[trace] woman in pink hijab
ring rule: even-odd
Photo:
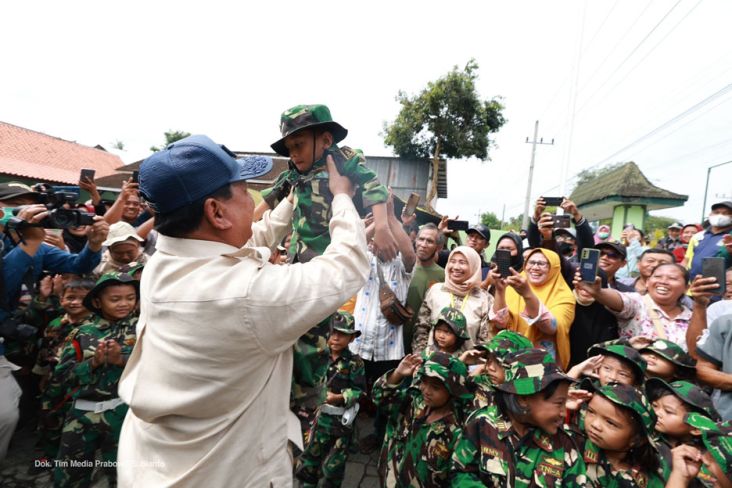
[[[600,225],[597,231],[594,236],[595,245],[602,242],[607,242],[611,237],[611,231],[610,226],[606,225]]]
[[[493,297],[480,287],[481,281],[481,260],[476,251],[467,246],[459,246],[451,251],[445,270],[445,283],[435,283],[427,292],[416,321],[412,348],[414,353],[420,353],[431,345],[431,336],[430,332],[441,310],[446,307],[450,307],[460,310],[466,318],[467,328],[470,339],[466,341],[462,348],[466,350],[473,348],[475,344],[485,342],[491,338],[488,319],[488,313],[493,302]]]

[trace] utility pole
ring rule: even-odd
[[[539,123],[538,119],[535,123],[534,137],[531,142],[527,136],[525,143],[532,143],[532,149],[530,166],[524,209],[522,224],[523,230],[528,228],[529,215],[528,215],[530,203],[532,183],[536,149],[537,144],[546,145],[554,145],[554,138],[550,142],[544,143],[542,138],[538,140],[538,131]]]

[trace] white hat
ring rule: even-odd
[[[133,226],[128,223],[123,221],[119,221],[111,225],[109,229],[109,233],[107,238],[103,243],[103,245],[108,247],[118,243],[123,242],[129,239],[134,239],[140,242],[145,240],[137,234]]]

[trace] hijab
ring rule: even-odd
[[[534,254],[542,253],[549,263],[549,269],[546,281],[540,285],[534,285],[529,280],[528,284],[533,292],[546,309],[550,311],[556,320],[556,334],[553,338],[533,327],[529,327],[524,318],[520,315],[526,307],[525,300],[511,287],[506,288],[506,303],[510,313],[508,328],[526,335],[535,345],[542,347],[537,342],[543,340],[553,340],[556,346],[557,362],[566,368],[569,362],[570,353],[569,338],[569,331],[575,315],[575,299],[573,293],[561,274],[561,259],[558,254],[550,250],[542,248],[536,248],[526,258],[527,263]],[[528,279],[525,267],[521,274],[524,278]]]
[[[511,255],[511,262],[510,266],[516,271],[519,272],[522,270],[524,261],[523,256],[523,252],[524,252],[522,240],[520,236],[512,232],[509,232],[500,237],[498,240],[497,246],[503,239],[508,239],[512,240],[515,244],[518,252],[516,256]],[[496,257],[495,252],[491,260],[494,264],[496,261]]]
[[[445,270],[445,277],[444,288],[449,292],[460,296],[464,296],[470,293],[472,289],[480,286],[481,282],[481,259],[477,252],[473,249],[467,246],[458,246],[450,252]],[[453,282],[450,276],[451,265],[450,260],[454,254],[462,254],[468,262],[469,267],[468,272],[469,278],[464,282],[460,284]]]

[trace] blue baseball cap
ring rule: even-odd
[[[165,149],[152,155],[141,164],[139,176],[140,191],[143,197],[157,212],[166,214],[203,198],[228,184],[255,178],[271,171],[273,163],[271,157],[255,156],[237,159],[235,154],[222,145],[217,144],[205,135],[192,135],[168,145]]]

